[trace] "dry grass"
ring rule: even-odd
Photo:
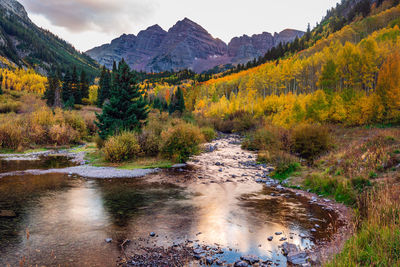
[[[355,224],[358,229],[357,233],[347,242],[342,252],[335,257],[327,266],[400,266],[400,201],[399,197],[400,189],[400,185],[386,184],[386,185],[365,193],[359,198],[358,205],[358,215]]]

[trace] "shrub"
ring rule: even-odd
[[[276,148],[279,142],[277,136],[273,132],[269,130],[264,128],[261,128],[256,131],[249,134],[244,141],[242,145],[242,148],[247,149],[253,151],[263,150],[267,149]]]
[[[0,125],[0,146],[1,148],[10,149],[20,149],[27,144],[28,140],[25,136],[25,132],[23,128],[19,125],[10,121],[6,122],[1,122]]]
[[[217,135],[214,129],[210,127],[203,127],[202,126],[201,131],[204,137],[207,142],[211,142],[213,140],[217,137]]]
[[[170,128],[162,133],[162,138],[163,142],[161,150],[164,156],[175,161],[180,162],[184,162],[189,159],[190,156],[195,154],[199,152],[199,144],[204,141],[203,136],[199,128],[193,125],[184,123],[180,123],[175,126]]]
[[[137,140],[135,133],[131,132],[123,132],[115,136],[110,137],[105,143],[103,148],[103,152],[105,156],[106,161],[115,162],[120,162],[129,160],[134,158],[138,155],[140,151],[140,147]]]
[[[94,143],[95,141],[96,146],[98,149],[102,149],[104,146],[105,140],[101,138],[97,133],[94,138]]]
[[[270,150],[268,151],[263,151],[258,154],[258,160],[259,162],[272,164],[275,168],[274,175],[273,173],[273,178],[280,180],[284,180],[288,178],[293,173],[300,170],[301,166],[299,163],[298,159],[294,156],[284,151],[278,150]]]
[[[155,133],[154,134],[158,136],[162,134],[160,133],[167,127],[169,118],[169,114],[165,112],[159,113],[161,112],[156,112],[152,111],[154,112],[149,113],[148,120],[148,122],[145,128],[145,130],[151,131]]]
[[[145,130],[143,130],[141,134],[138,135],[138,140],[141,150],[142,154],[148,156],[157,156],[160,150],[160,136],[155,134],[153,131]]]
[[[5,103],[0,103],[0,113],[4,113],[17,112],[21,106],[20,103],[12,100],[8,100],[10,101]]]
[[[70,126],[67,124],[56,124],[51,127],[49,133],[50,138],[52,142],[58,145],[66,145],[74,143],[77,143],[79,140],[79,133]]]
[[[322,126],[303,124],[305,125],[300,125],[293,129],[292,141],[292,145],[293,151],[297,153],[301,157],[306,159],[312,161],[331,148],[331,137],[328,129]]]
[[[71,111],[65,111],[64,114],[65,121],[68,125],[79,133],[79,138],[84,138],[88,135],[87,130],[86,124],[83,118],[77,112]]]

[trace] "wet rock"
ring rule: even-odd
[[[272,241],[273,240],[273,236],[269,236],[268,239],[268,241]]]
[[[286,237],[282,237],[279,241],[286,241],[288,239]]]
[[[292,252],[287,255],[287,261],[293,265],[302,265],[307,264],[308,256],[309,255],[305,252]]]
[[[298,252],[298,249],[296,245],[288,242],[284,242],[286,243],[283,243],[281,247],[283,255],[287,255],[294,252]]]
[[[267,181],[263,179],[259,178],[255,180],[257,181],[255,182],[260,183],[266,183]]]
[[[16,213],[14,211],[10,210],[0,210],[0,219],[1,217],[6,218],[12,218],[17,217]]]
[[[112,242],[112,238],[106,238],[105,241],[107,243],[111,243]]]
[[[154,237],[156,234],[153,232],[152,231],[149,235],[152,237]]]
[[[255,263],[259,262],[261,260],[255,255],[247,255],[245,256],[241,256],[241,260],[244,261],[245,261],[251,264],[252,266]]]
[[[184,168],[188,165],[183,163],[181,164],[176,164],[171,167],[173,168]]]
[[[302,238],[307,238],[307,235],[303,233],[301,233],[298,235]]]
[[[214,263],[214,259],[211,257],[206,257],[206,262],[208,265],[212,265]]]
[[[237,261],[236,263],[235,261],[234,267],[248,267],[249,266],[247,262],[243,261]]]
[[[217,171],[222,172],[224,170],[221,168]]]
[[[202,249],[196,249],[192,251],[196,254],[202,254],[206,252]]]
[[[215,264],[219,266],[223,265],[223,261],[222,261],[219,259],[218,258],[215,262]]]
[[[275,235],[282,235],[282,232],[275,232]]]

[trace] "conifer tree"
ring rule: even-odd
[[[61,106],[60,84],[60,80],[58,71],[52,70],[49,75],[47,79],[46,88],[43,98],[45,99],[48,106],[53,107],[57,106]]]
[[[181,113],[185,110],[185,106],[183,93],[180,87],[178,87],[176,91],[172,97],[169,107],[169,113],[171,114],[177,111]]]
[[[82,95],[80,89],[80,84],[76,67],[74,65],[71,77],[71,89],[73,96],[75,104],[81,104],[82,102]]]
[[[64,104],[67,103],[71,96],[73,96],[72,87],[72,79],[69,70],[67,70],[63,78],[62,95],[62,100]]]
[[[98,94],[97,105],[98,107],[102,107],[105,100],[109,99],[110,95],[111,85],[111,75],[109,71],[103,66],[99,82],[99,89]]]
[[[79,91],[80,89],[81,98],[89,98],[89,83],[87,79],[86,74],[84,70],[82,70],[80,77],[80,86]]]
[[[97,114],[97,120],[96,124],[99,128],[99,134],[102,139],[105,139],[109,136],[124,130],[132,130],[139,131],[147,119],[148,111],[148,106],[147,101],[143,98],[139,89],[135,82],[134,78],[131,73],[128,65],[127,65],[123,59],[119,64],[118,69],[113,76],[114,76],[114,81],[110,93],[110,101],[103,106],[102,114]]]

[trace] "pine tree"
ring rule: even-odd
[[[60,97],[60,80],[58,71],[52,70],[49,75],[47,79],[46,88],[43,98],[45,99],[48,106],[52,107],[56,106],[60,106],[61,102]]]
[[[82,102],[82,95],[80,89],[80,84],[76,67],[74,65],[71,77],[71,89],[73,96],[75,104],[81,104]]]
[[[62,100],[65,106],[65,102],[66,104],[72,95],[73,96],[72,88],[72,84],[71,75],[69,71],[67,70],[65,74],[63,79],[62,94]]]
[[[97,105],[98,107],[102,107],[105,100],[109,99],[110,95],[111,85],[111,75],[109,71],[103,66],[99,82],[99,89],[98,94]]]
[[[308,42],[311,38],[311,28],[310,23],[308,23],[306,35],[305,33],[305,38]]]
[[[81,98],[89,98],[89,84],[87,79],[86,74],[84,70],[82,70],[80,77],[80,89]]]
[[[185,108],[184,98],[183,93],[180,87],[178,87],[176,91],[173,95],[168,109],[170,114],[174,113],[176,111],[180,112],[181,114],[184,112]]]
[[[99,129],[99,134],[102,139],[105,139],[109,136],[124,130],[132,130],[139,131],[144,124],[148,114],[148,103],[142,96],[140,91],[133,78],[128,65],[127,65],[123,59],[119,64],[118,69],[113,76],[114,76],[114,81],[110,93],[110,101],[103,106],[102,114],[97,114],[97,120],[96,124]]]

